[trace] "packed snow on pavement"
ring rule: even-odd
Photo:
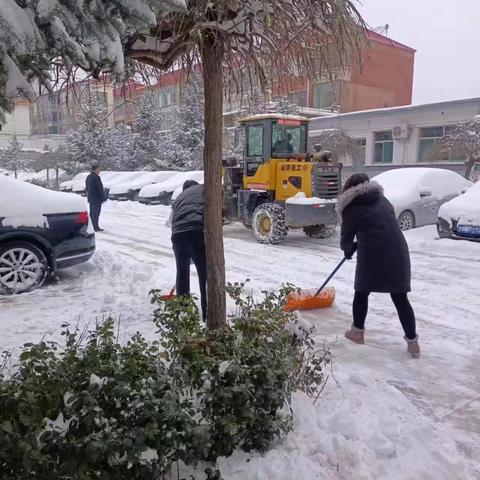
[[[295,430],[264,455],[240,452],[219,460],[218,466],[225,480],[310,480],[314,479],[409,480],[480,480],[480,353],[479,319],[480,305],[480,244],[436,239],[435,227],[429,226],[406,233],[412,255],[413,290],[411,300],[416,312],[423,356],[418,361],[408,357],[396,313],[388,295],[372,295],[367,327],[366,346],[353,345],[342,337],[350,322],[355,262],[348,262],[333,281],[337,291],[336,303],[332,309],[302,313],[302,318],[316,326],[319,344],[335,342],[333,370],[324,392],[315,404],[303,395],[294,395]],[[138,330],[150,338],[156,337],[148,291],[153,288],[169,290],[174,283],[175,268],[170,241],[170,230],[164,225],[169,213],[169,207],[150,207],[131,202],[117,203],[107,202],[102,217],[102,225],[107,231],[97,235],[97,252],[91,262],[60,272],[60,281],[27,294],[0,298],[0,349],[17,351],[24,342],[38,341],[42,338],[59,339],[60,325],[66,321],[83,326],[110,315],[120,318],[123,340]],[[267,288],[278,289],[284,281],[309,289],[320,284],[342,256],[338,246],[338,235],[326,240],[309,239],[300,232],[292,232],[281,246],[258,245],[250,231],[239,224],[224,227],[228,281],[251,280],[249,286],[254,293]],[[192,284],[197,292],[196,277],[192,270]]]

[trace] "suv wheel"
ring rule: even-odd
[[[451,238],[452,236],[452,231],[448,223],[444,220],[440,218],[439,217],[437,224],[437,231],[440,239],[441,238]]]
[[[43,284],[48,272],[48,263],[44,252],[32,244],[24,242],[11,242],[0,247],[0,293],[5,294],[23,293],[39,287]]]
[[[131,193],[131,198],[130,196],[131,201],[139,201],[139,190],[136,190]]]
[[[408,211],[404,211],[406,212],[401,213],[399,217],[398,218],[398,222],[399,226],[402,231],[406,231],[415,228],[415,219],[414,214]]]

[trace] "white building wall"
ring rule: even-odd
[[[31,129],[29,105],[17,104],[12,114],[5,114],[5,123],[1,123],[0,138],[0,149],[6,149],[14,134],[22,145],[23,150],[38,151],[44,151],[46,146],[52,150],[64,143],[66,139],[66,135],[57,135],[35,136],[31,135]]]
[[[310,133],[313,137],[316,131],[333,128],[344,130],[353,137],[366,139],[366,155],[365,166],[408,165],[418,164],[418,156],[420,136],[420,128],[427,127],[453,125],[471,120],[480,113],[480,98],[472,99],[424,105],[404,107],[398,107],[351,113],[313,119],[310,125]],[[374,163],[374,132],[389,130],[402,125],[407,125],[410,130],[409,138],[394,140],[393,162],[390,164]],[[442,162],[449,165],[455,162]]]
[[[0,139],[1,140],[7,137],[10,139],[15,134],[19,137],[26,137],[30,136],[31,129],[30,126],[30,118],[29,105],[18,104],[11,114],[6,113],[5,118],[6,122],[1,124]]]

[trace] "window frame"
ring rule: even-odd
[[[421,164],[450,163],[461,163],[465,162],[466,158],[452,158],[453,152],[454,152],[452,148],[449,148],[447,158],[440,158],[436,160],[421,159],[420,151],[422,145],[424,141],[433,141],[430,146],[429,149],[433,146],[434,142],[448,135],[447,131],[456,127],[456,125],[431,125],[429,126],[423,126],[419,127],[418,138],[418,142],[416,152],[416,163]],[[442,129],[442,136],[422,136],[422,130],[435,129]],[[424,153],[428,155],[428,150]]]
[[[394,148],[393,129],[387,130],[375,131],[373,133],[373,164],[393,164],[394,156]],[[391,160],[387,161],[384,160],[385,144],[391,144]],[[382,161],[377,161],[376,156],[376,149],[377,151],[376,144],[382,145]],[[376,138],[377,134],[384,134],[389,132],[391,139],[387,139],[377,140]]]
[[[263,124],[253,124],[246,127],[246,133],[245,138],[246,142],[246,149],[245,153],[247,158],[258,158],[263,157],[264,144],[264,140],[265,130]],[[250,153],[250,144],[251,146],[250,137],[250,133],[251,129],[260,129],[261,133],[261,145],[260,143],[261,149],[259,155]]]

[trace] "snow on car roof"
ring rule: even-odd
[[[443,183],[447,187],[453,182],[467,185],[471,183],[463,177],[455,172],[449,170],[438,168],[429,168],[421,167],[419,168],[400,168],[389,170],[378,175],[371,179],[378,182],[387,190],[394,190],[412,187],[425,186],[423,182],[433,182],[437,184]]]
[[[86,211],[87,207],[85,199],[76,195],[72,194],[54,191],[5,176],[0,175],[0,218],[3,218],[2,225],[15,227],[22,226],[43,226],[46,220],[44,215],[53,214],[74,213]]]
[[[163,182],[158,183],[144,187],[140,192],[140,196],[147,197],[155,196],[162,192],[173,192],[181,185],[187,180],[194,180],[198,181],[203,179],[203,171],[191,171],[187,172],[180,172],[168,179]]]
[[[110,193],[115,194],[126,193],[130,189],[138,189],[150,184],[159,183],[166,180],[176,174],[178,172],[166,171],[160,171],[155,172],[146,172],[136,178],[116,183],[110,188]]]

